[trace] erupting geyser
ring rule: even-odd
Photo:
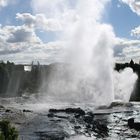
[[[103,23],[103,16],[106,12],[104,10],[107,4],[111,0],[76,0],[70,8],[69,3],[68,5],[69,0],[62,0],[58,1],[54,1],[54,5],[58,13],[54,15],[57,16],[60,21],[61,19],[61,24],[63,28],[63,32],[61,38],[65,42],[66,54],[64,60],[64,64],[58,66],[50,75],[49,81],[44,82],[41,88],[47,93],[47,95],[52,97],[56,100],[64,101],[77,102],[95,103],[96,105],[107,104],[113,101],[115,98],[114,87],[115,80],[113,70],[113,47],[115,40],[115,36],[113,30],[111,26]],[[136,80],[136,76],[134,75],[135,78],[132,78],[131,84],[132,88]]]

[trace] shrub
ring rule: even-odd
[[[0,140],[17,140],[18,138],[18,133],[16,129],[14,129],[16,128],[11,126],[9,121],[5,120],[2,121],[0,121]]]

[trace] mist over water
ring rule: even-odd
[[[50,97],[57,101],[74,102],[78,102],[93,103],[97,105],[108,104],[116,99],[120,99],[124,101],[128,101],[135,82],[137,78],[130,69],[125,71],[121,73],[113,72],[114,63],[113,52],[113,47],[115,40],[115,35],[113,30],[111,26],[103,23],[103,16],[105,13],[105,9],[106,5],[111,1],[109,0],[80,0],[76,1],[73,9],[69,10],[68,1],[63,0],[58,2],[55,1],[55,5],[57,10],[57,16],[65,15],[62,19],[63,30],[62,34],[60,38],[65,42],[65,51],[64,64],[60,64],[55,66],[54,70],[50,74],[48,80],[43,77],[43,83],[40,89],[46,94],[46,98]],[[126,77],[130,75],[131,74],[128,82]]]
[[[130,98],[131,94],[134,89],[134,85],[136,81],[137,77],[137,75],[132,72],[134,71],[130,68],[128,68],[124,69],[125,70],[119,72],[119,73],[115,71],[114,72],[114,83],[115,87],[114,85],[115,98],[116,100],[120,100],[121,102],[121,100],[125,102],[128,102]]]

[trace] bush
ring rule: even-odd
[[[0,121],[0,140],[17,140],[18,138],[18,133],[16,129],[14,129],[16,128],[11,126],[9,121],[5,120],[2,121]]]

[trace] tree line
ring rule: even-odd
[[[24,93],[36,93],[40,92],[40,85],[41,87],[43,80],[41,79],[45,79],[47,83],[48,82],[50,81],[48,80],[51,72],[56,70],[57,67],[61,65],[56,63],[57,64],[44,65],[40,65],[39,62],[36,64],[33,63],[30,65],[31,69],[30,71],[25,71],[24,66],[25,65],[19,64],[15,64],[12,62],[8,62],[10,61],[5,62],[1,61],[0,64],[0,96],[8,97],[11,96],[20,96]],[[140,101],[140,64],[134,63],[134,61],[132,60],[128,63],[116,63],[114,68],[117,72],[118,71],[122,70],[128,67],[132,68],[134,72],[138,75],[138,79],[137,80],[133,91],[131,96],[130,101]]]
[[[21,64],[15,65],[14,63],[7,61],[7,63],[6,63],[2,61],[0,63],[0,96],[17,96],[23,95],[21,94],[27,92],[31,93],[35,93],[39,91],[38,90],[40,83],[40,73],[41,75],[40,69],[40,65],[31,65],[31,71],[25,71],[24,69],[24,65],[19,65]]]

